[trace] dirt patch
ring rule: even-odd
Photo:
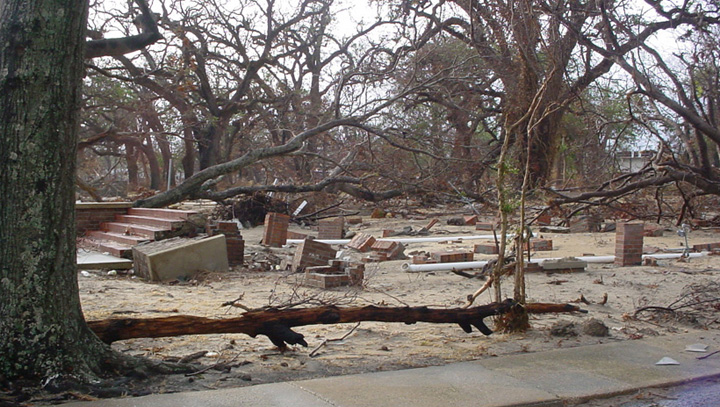
[[[144,391],[167,392],[213,389],[310,378],[426,366],[479,359],[521,352],[531,352],[686,332],[696,329],[717,328],[718,320],[680,317],[676,314],[648,312],[635,319],[634,310],[647,305],[667,306],[685,294],[688,286],[716,280],[720,269],[720,256],[707,256],[686,262],[659,260],[656,266],[616,267],[611,264],[591,264],[585,272],[566,274],[528,274],[527,291],[530,302],[572,303],[582,297],[591,304],[579,303],[588,314],[541,315],[531,318],[532,329],[522,335],[465,333],[458,326],[420,323],[412,325],[372,322],[345,324],[298,327],[310,346],[279,353],[266,337],[253,338],[235,334],[125,340],[112,345],[120,352],[163,360],[176,360],[200,352],[207,352],[197,360],[199,374],[156,377],[143,383]],[[79,276],[82,303],[87,320],[117,317],[152,317],[180,314],[217,318],[239,316],[244,310],[221,304],[243,297],[237,301],[251,308],[295,302],[311,305],[334,303],[341,305],[367,305],[457,307],[465,302],[466,297],[482,285],[484,281],[464,278],[447,271],[407,273],[400,268],[406,260],[367,264],[364,287],[358,288],[344,287],[324,290],[299,286],[300,275],[279,271],[251,271],[239,267],[227,273],[204,273],[194,280],[170,284],[148,283],[128,275],[110,275],[106,272],[91,272],[89,277]],[[614,254],[615,234],[611,233],[541,234],[552,241],[553,251],[536,253],[537,257],[555,257]],[[364,219],[363,223],[350,226],[350,230],[380,235],[383,229],[422,228],[429,219],[404,220]],[[593,318],[609,328],[609,336],[591,336],[579,329],[576,336],[553,336],[550,332],[553,325],[565,321],[580,326]],[[406,253],[455,249],[472,249],[475,240],[457,243],[411,243],[406,245]],[[443,220],[431,229],[431,236],[451,236],[485,234],[471,226],[449,226]],[[660,237],[645,237],[645,245],[661,249],[680,248],[684,240],[671,231]],[[262,226],[241,231],[247,244],[246,254],[269,252],[259,244],[262,235]],[[692,231],[690,244],[720,242],[720,234],[710,231]],[[294,248],[272,250],[272,256],[291,255]],[[490,293],[478,297],[477,304],[491,303]],[[312,235],[312,229],[293,226],[291,230]],[[505,293],[512,294],[512,281],[504,281]],[[360,257],[351,250],[344,249],[344,255]],[[316,350],[326,339],[339,339],[346,335],[346,339],[330,341]],[[475,254],[476,260],[494,257]]]

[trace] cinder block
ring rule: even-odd
[[[136,272],[140,277],[154,281],[168,281],[190,277],[198,271],[227,271],[229,267],[228,260],[226,240],[223,234],[203,239],[193,239],[177,238],[133,246],[133,256]]]

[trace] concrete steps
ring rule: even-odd
[[[137,224],[117,222],[108,222],[101,224],[101,230],[108,232],[118,233],[126,235],[134,235],[147,237],[150,240],[160,240],[162,232],[166,232],[167,229],[159,227]]]
[[[114,256],[124,258],[131,258],[132,252],[132,246],[145,242],[159,240],[172,236],[185,226],[189,218],[198,213],[193,211],[185,211],[165,209],[130,208],[126,215],[115,215],[115,222],[106,222],[101,224],[101,230],[87,232],[80,246],[109,253]]]
[[[109,240],[90,238],[88,238],[83,240],[81,247],[93,249],[104,253],[108,253],[113,256],[121,258],[131,258],[132,249],[132,245],[125,244]]]

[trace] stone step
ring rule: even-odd
[[[116,220],[121,223],[127,223],[139,225],[145,225],[159,228],[172,229],[180,228],[184,222],[183,220],[167,219],[143,216],[129,215],[117,215]]]
[[[168,232],[170,229],[145,225],[127,223],[113,222],[107,222],[100,225],[103,231],[110,232],[135,235],[147,237],[151,240],[159,240],[163,232]]]
[[[192,215],[198,214],[194,211],[186,211],[169,209],[153,208],[130,208],[128,211],[128,215],[155,218],[175,220],[186,220]]]
[[[128,245],[136,245],[140,243],[145,242],[152,240],[146,236],[142,236],[136,235],[105,231],[91,231],[87,233],[89,237],[97,240],[101,240],[112,241]]]

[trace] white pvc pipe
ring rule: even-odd
[[[494,235],[474,235],[472,236],[456,236],[434,237],[406,238],[378,238],[377,241],[392,241],[402,243],[417,243],[430,242],[453,241],[475,240],[488,239],[494,239]],[[351,239],[314,239],[317,242],[334,245],[343,245],[349,243]],[[304,239],[288,239],[286,244],[300,244]]]
[[[404,263],[401,267],[403,271],[408,272],[443,271],[457,270],[478,269],[484,267],[489,261],[473,261],[471,262],[437,263],[427,264],[416,264]],[[615,261],[615,256],[583,256],[579,257],[574,257],[574,259],[585,261],[589,263],[611,263]],[[679,258],[683,256],[681,253],[665,253],[661,254],[654,254],[642,255],[643,259],[649,257],[657,259],[668,259]],[[555,256],[555,258],[539,258],[531,259],[529,263],[536,263],[541,264],[546,261],[563,259]],[[707,252],[689,253],[687,257],[694,258],[706,255]]]

